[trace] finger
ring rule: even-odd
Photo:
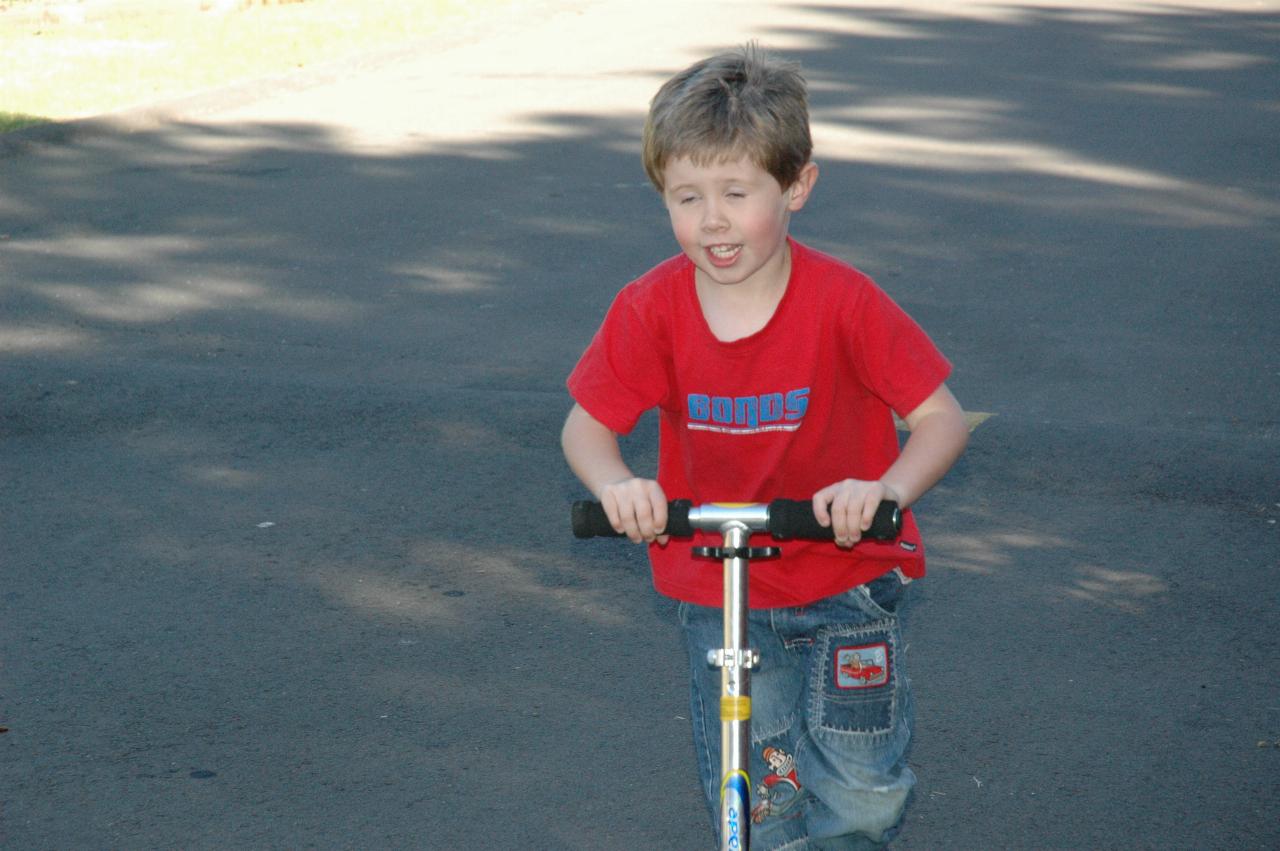
[[[855,513],[851,512],[847,525],[848,530],[846,539],[850,547],[858,542],[861,538],[863,529],[860,525],[860,519]]]
[[[848,511],[849,495],[842,490],[837,493],[832,501],[830,511],[832,520],[831,525],[837,543],[847,545],[849,541],[850,529]]]
[[[609,490],[601,494],[600,501],[609,522],[615,532],[622,533],[626,532],[616,497]]]
[[[813,495],[812,502],[814,514],[820,525],[827,527],[831,526],[832,520],[828,507],[831,499],[828,493],[829,488],[824,488]]]
[[[620,508],[619,517],[619,522],[616,530],[634,543],[638,543],[641,540],[639,532],[639,527],[634,515],[633,511]]]
[[[861,517],[861,504],[855,499],[851,498],[844,504],[841,519],[841,525],[843,541],[846,547],[853,547],[862,537]]]
[[[867,500],[863,508],[860,520],[860,528],[864,533],[871,528],[880,503],[878,499],[871,498]]]
[[[616,532],[623,535],[633,542],[637,543],[641,541],[638,522],[636,516],[635,505],[625,494],[611,489],[602,495],[601,502]]]
[[[667,503],[663,494],[660,493],[653,496],[651,504],[655,537],[663,537],[659,534],[666,530],[669,520]]]
[[[647,500],[639,500],[634,503],[633,513],[634,511],[635,530],[637,537],[632,539],[637,542],[653,540],[656,532],[652,509]]]

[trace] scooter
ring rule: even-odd
[[[666,533],[674,537],[691,537],[695,530],[720,533],[723,545],[693,547],[694,556],[723,561],[723,647],[708,649],[707,664],[721,670],[720,716],[721,720],[720,851],[749,851],[750,803],[749,753],[750,749],[750,674],[759,664],[759,652],[748,645],[748,564],[754,559],[778,557],[781,551],[776,546],[750,547],[750,535],[764,532],[776,539],[832,540],[833,530],[818,523],[810,501],[779,499],[769,503],[711,503],[695,506],[687,499],[669,502]],[[580,501],[572,504],[572,530],[577,538],[622,536],[612,528],[600,502]],[[901,533],[902,516],[897,502],[882,502],[865,537],[888,541]]]

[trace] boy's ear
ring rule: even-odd
[[[819,170],[815,162],[809,161],[802,169],[796,180],[788,190],[788,210],[794,212],[800,210],[807,201],[817,181]]]

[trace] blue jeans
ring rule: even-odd
[[[905,762],[912,721],[912,698],[903,666],[904,648],[898,614],[906,588],[898,573],[890,572],[865,585],[801,607],[751,610],[749,618],[749,644],[760,653],[761,663],[751,674],[751,750],[749,771],[752,784],[751,851],[848,851],[883,847],[895,834],[916,778]],[[723,646],[722,609],[681,604],[679,611],[691,663],[691,703],[693,734],[703,788],[715,831],[719,830],[720,751],[720,671],[706,665],[707,650]]]

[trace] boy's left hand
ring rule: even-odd
[[[877,509],[883,500],[901,501],[891,489],[881,481],[870,481],[847,479],[825,487],[813,496],[814,515],[821,525],[832,528],[837,546],[851,548],[871,526]]]

